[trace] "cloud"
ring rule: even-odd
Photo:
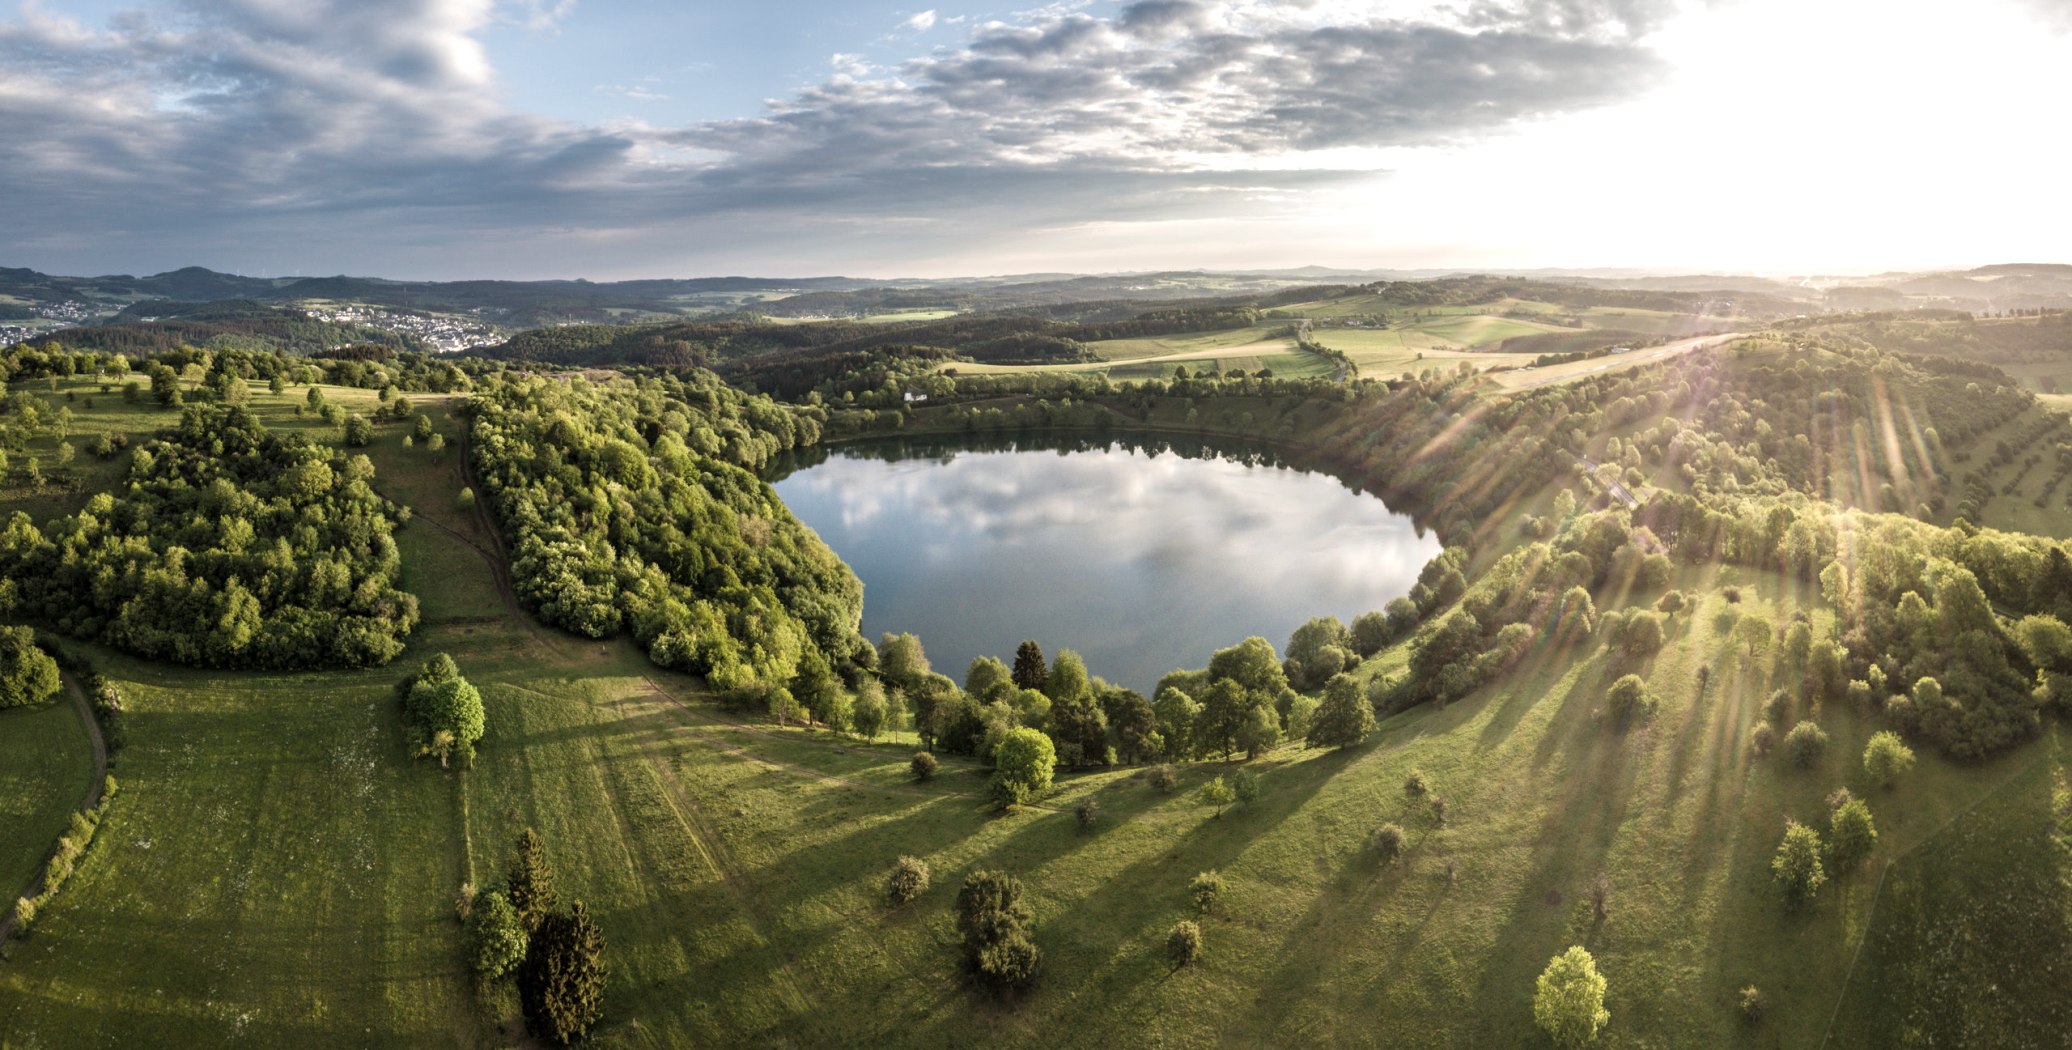
[[[925,32],[933,28],[937,23],[937,13],[933,8],[914,15],[905,20],[902,24],[904,28],[918,32]]]
[[[1093,222],[1131,222],[1220,213],[1268,214],[1303,194],[1373,168],[1318,161],[1321,152],[1468,143],[1529,121],[1619,101],[1646,90],[1663,72],[1643,39],[1662,9],[1650,0],[1481,0],[1454,14],[1383,18],[1355,0],[1140,0],[1103,19],[1066,4],[969,28],[963,43],[889,66],[837,54],[831,77],[746,117],[682,126],[586,126],[508,110],[479,35],[498,23],[549,29],[574,11],[574,0],[185,0],[128,14],[97,30],[32,6],[0,26],[0,136],[23,161],[9,171],[10,240],[24,251],[150,257],[283,243],[353,258],[477,259],[508,267],[509,246],[537,240],[540,258],[682,250],[687,234],[894,231],[911,242]],[[637,83],[601,88],[639,101],[661,97]],[[931,9],[906,20],[916,31],[940,24]]]

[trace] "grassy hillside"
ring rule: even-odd
[[[698,679],[655,669],[628,639],[587,640],[542,627],[515,605],[498,534],[457,496],[465,483],[452,400],[411,394],[450,445],[440,456],[384,424],[368,447],[378,490],[414,512],[396,540],[425,619],[390,668],[283,675],[179,669],[96,652],[131,701],[120,798],[78,873],[0,967],[0,1029],[7,1044],[508,1045],[521,1039],[515,995],[469,976],[453,903],[462,886],[495,883],[519,829],[539,828],[564,898],[583,898],[604,932],[611,972],[595,1045],[1261,1045],[1536,1046],[1530,989],[1549,956],[1585,944],[1610,982],[1603,1046],[2052,1045],[2072,996],[2072,945],[2072,854],[2061,729],[1987,760],[1956,763],[1923,746],[1917,768],[1888,791],[1867,780],[1859,756],[1883,718],[1840,701],[1792,703],[1780,720],[1815,719],[1831,741],[1805,768],[1752,748],[1753,728],[1795,671],[1769,647],[1752,653],[1734,628],[1752,616],[1834,632],[1837,616],[1814,582],[1767,568],[1681,563],[1662,585],[1602,588],[1598,612],[1653,606],[1667,588],[1694,595],[1656,655],[1637,661],[1611,645],[1611,629],[1547,631],[1503,678],[1454,702],[1394,714],[1361,746],[1338,752],[1284,746],[1253,762],[1186,764],[1168,793],[1137,767],[1068,774],[1041,804],[998,814],[973,763],[949,755],[934,783],[909,780],[910,735],[875,744],[722,711]],[[1589,435],[1578,447],[1619,471],[1632,458],[1636,490],[1699,491],[1658,430],[1697,403],[1757,396],[1849,364],[1841,351],[1764,344],[1747,352],[1637,361],[1532,395],[1433,384],[1403,402],[1455,436],[1501,405],[1527,405]],[[959,972],[951,903],[964,873],[983,867],[1012,871],[1026,883],[1045,972],[1030,990],[1004,1002],[974,990]],[[490,728],[466,771],[411,757],[391,684],[432,653],[449,652],[483,693]],[[1787,817],[1825,828],[1828,796],[1842,787],[1869,801],[1881,835],[1866,864],[1837,877],[1802,911],[1783,905],[1769,867]],[[1287,395],[1284,421],[1255,399],[1201,395],[1145,408],[1139,423],[1309,437],[1329,430],[1332,401]],[[19,799],[81,774],[81,750],[48,710],[0,715],[0,781]],[[1972,471],[2033,496],[2050,472],[1988,462],[1996,443],[2032,432],[2029,414],[1957,439],[1956,395],[1902,402],[1950,429],[1958,487]],[[138,438],[174,417],[74,380],[31,387],[75,409],[74,443],[117,429]],[[1479,574],[1580,478],[1564,476],[1488,496],[1497,511],[1473,523]],[[1205,956],[1177,972],[1164,959],[1166,931],[1193,913],[1186,884],[1204,870],[1221,871],[1228,890],[1203,923]],[[50,488],[4,495],[40,516],[76,508],[121,468],[81,453]],[[58,818],[41,805],[0,815],[0,874],[35,864],[50,840],[10,832]],[[1661,704],[1650,720],[1622,727],[1605,710],[1610,683],[1636,672]],[[337,441],[337,429],[295,412],[305,388],[251,396],[267,424]],[[883,902],[882,876],[902,853],[930,864],[933,888],[898,909]],[[1702,462],[1731,475],[1744,446],[1783,438],[1723,421]],[[1749,492],[1828,486],[1831,475],[1772,464],[1734,477]],[[1241,765],[1260,776],[1259,799],[1218,810],[1197,789]],[[1404,671],[1408,641],[1361,665],[1368,681]],[[1409,833],[1405,856],[1385,863],[1374,843],[1384,821]],[[1403,787],[1414,769],[1447,801],[1442,820]],[[1370,417],[1344,417],[1335,436],[1350,447],[1380,431]],[[1752,1029],[1736,1005],[1747,984],[1762,988],[1768,1012]],[[328,400],[368,412],[375,392],[327,386]],[[1251,341],[1171,350],[1238,360]],[[1156,346],[1120,367],[1173,368]],[[1882,389],[1918,393],[1919,375],[1889,373]],[[5,761],[19,746],[51,760],[38,769]],[[1072,808],[1091,797],[1101,818],[1082,829]],[[1988,501],[1985,521],[2022,524]]]
[[[0,710],[0,845],[0,894],[20,894],[41,872],[42,862],[86,794],[94,766],[88,736],[71,701],[63,696],[41,706]]]

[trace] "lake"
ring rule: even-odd
[[[1021,639],[1035,638],[1049,657],[1065,647],[1079,651],[1093,674],[1147,694],[1170,669],[1206,666],[1212,651],[1257,633],[1282,648],[1295,628],[1313,616],[1332,614],[1346,621],[1406,593],[1441,543],[1374,496],[1358,493],[1334,476],[1290,465],[1271,453],[1191,439],[1086,439],[1047,436],[873,443],[810,450],[773,471],[773,486],[793,512],[853,567],[865,585],[862,630],[873,641],[886,631],[918,634],[935,668],[960,682],[973,657],[992,654],[1010,662]]]

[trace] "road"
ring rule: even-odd
[[[1698,349],[1717,347],[1745,333],[1731,332],[1694,337],[1651,348],[1641,348],[1587,362],[1552,365],[1537,369],[1511,369],[1492,374],[1498,381],[1514,389],[1531,389],[1599,374],[1609,370],[1628,368],[1651,363]]]

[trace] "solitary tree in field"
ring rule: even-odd
[[[1915,755],[1896,733],[1889,731],[1880,731],[1872,735],[1865,749],[1863,760],[1866,773],[1880,785],[1889,788],[1915,764]]]
[[[1019,880],[999,871],[977,870],[968,875],[960,889],[955,904],[957,926],[963,938],[967,965],[979,979],[998,988],[1020,987],[1034,978],[1041,957],[1027,930],[1032,915],[1020,899],[1024,890]]]
[[[1183,920],[1175,924],[1168,938],[1167,945],[1168,958],[1176,969],[1190,965],[1200,956],[1202,940],[1199,925],[1191,920]]]
[[[1534,1019],[1558,1046],[1572,1050],[1592,1043],[1610,1017],[1603,1004],[1607,983],[1597,970],[1590,952],[1578,944],[1553,958],[1537,980],[1534,1008]]]

